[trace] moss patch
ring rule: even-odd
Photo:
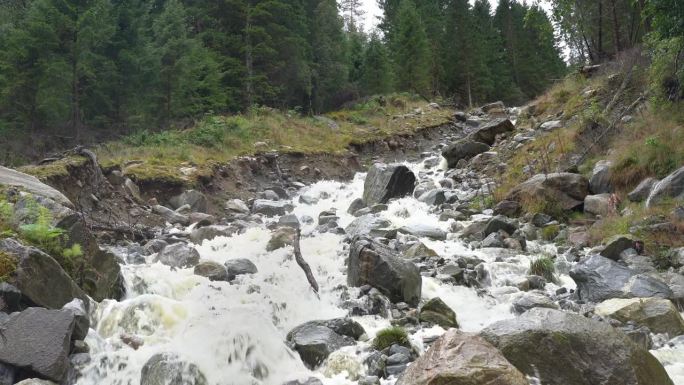
[[[394,344],[397,344],[405,346],[409,346],[409,342],[407,332],[403,328],[399,327],[390,327],[381,330],[377,332],[376,336],[372,344],[374,348],[378,350],[382,350],[389,347]]]
[[[43,181],[52,178],[69,177],[69,169],[73,167],[81,167],[87,160],[86,158],[78,156],[70,156],[44,165],[33,165],[20,167],[18,170],[27,174],[32,175]]]
[[[0,282],[7,281],[16,270],[17,266],[17,261],[14,256],[1,251],[0,252]]]

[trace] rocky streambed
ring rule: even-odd
[[[584,198],[583,181],[573,174],[554,174],[520,187],[508,203],[484,210],[480,203],[493,189],[493,181],[476,170],[494,161],[497,141],[515,128],[507,118],[457,116],[459,126],[430,151],[400,164],[377,164],[348,182],[324,180],[308,185],[274,186],[256,193],[254,200],[229,200],[222,219],[202,214],[202,194],[187,192],[176,198],[177,211],[160,205],[150,208],[170,222],[155,229],[155,238],[145,242],[118,241],[104,247],[119,261],[124,295],[96,302],[74,288],[76,302],[28,303],[33,293],[3,286],[3,298],[23,298],[10,316],[0,313],[5,339],[0,341],[0,373],[7,373],[7,383],[30,377],[80,385],[235,384],[364,384],[684,384],[684,321],[677,307],[684,296],[684,276],[676,272],[659,273],[633,249],[635,243],[619,238],[602,250],[583,249],[543,240],[545,230],[558,223],[546,215],[515,217],[515,195],[553,188],[567,205]],[[299,231],[301,251],[319,286],[315,293],[293,254],[293,244]]]

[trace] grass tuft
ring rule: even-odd
[[[373,347],[377,350],[383,350],[393,345],[394,344],[398,344],[404,346],[409,346],[408,334],[403,328],[394,326],[383,329],[377,332],[376,336],[372,343]]]
[[[549,282],[556,282],[554,261],[548,257],[542,257],[530,262],[529,274],[543,277]]]

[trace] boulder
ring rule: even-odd
[[[520,212],[521,206],[519,202],[507,200],[501,200],[493,209],[495,215],[514,216]]]
[[[557,385],[612,384],[631,385],[669,385],[673,384],[660,362],[642,347],[638,346],[626,335],[616,330],[608,324],[592,320],[577,314],[543,308],[534,308],[516,318],[497,322],[484,329],[480,334],[485,339],[499,349],[506,359],[525,375],[537,377],[542,384]]]
[[[174,209],[177,209],[183,206],[188,205],[190,206],[192,212],[207,212],[208,206],[208,202],[206,196],[202,193],[196,190],[187,190],[180,194],[171,198],[169,202]]]
[[[76,298],[66,305],[61,309],[66,311],[71,312],[74,318],[74,323],[71,340],[85,340],[89,330],[90,324],[90,319],[86,305],[81,299]]]
[[[69,366],[68,359],[75,321],[74,313],[67,310],[50,310],[42,308],[29,308],[21,312],[12,313],[0,326],[2,333],[0,340],[0,361],[34,373],[41,377],[60,382],[65,378]]]
[[[294,229],[298,229],[302,226],[301,225],[299,220],[295,214],[288,214],[280,217],[278,221],[278,225],[282,227],[289,227]]]
[[[496,232],[488,235],[481,243],[481,247],[484,248],[504,248],[504,240],[500,233]]]
[[[443,188],[437,188],[439,189],[434,189],[421,194],[418,198],[419,201],[425,203],[429,205],[436,206],[440,205],[446,202],[447,199],[446,194],[447,190]]]
[[[17,288],[22,294],[23,298],[32,304],[51,309],[60,309],[75,298],[79,298],[87,303],[87,296],[51,256],[34,247],[25,246],[13,239],[0,239],[0,250],[16,258],[17,262],[17,268],[15,274],[9,279],[9,283]]]
[[[431,299],[422,306],[420,310],[419,317],[420,321],[426,322],[438,325],[444,329],[455,328],[459,327],[457,320],[456,313],[438,297],[436,297]]]
[[[552,121],[547,121],[541,124],[540,127],[543,130],[552,130],[564,127],[562,121],[558,120],[550,120]]]
[[[589,184],[587,179],[581,175],[569,173],[552,173],[550,174],[540,174],[536,175],[515,187],[510,191],[507,199],[522,202],[530,200],[549,201],[557,203],[559,208],[563,210],[571,210],[583,204],[585,198],[588,194],[588,190]]]
[[[355,287],[370,285],[376,288],[394,302],[405,302],[413,306],[417,306],[421,295],[422,278],[418,268],[412,263],[398,257],[395,251],[382,244],[366,239],[357,239],[351,244],[347,273],[348,284]]]
[[[599,255],[590,255],[572,267],[569,273],[571,277],[577,284],[577,292],[580,299],[595,302],[600,302],[607,299],[618,298],[653,297],[664,298],[672,298],[673,293],[666,283],[647,274],[641,274],[627,267]]]
[[[479,108],[485,113],[493,113],[491,112],[501,113],[505,112],[505,106],[503,102],[501,101],[497,101],[495,102],[489,103],[482,106]]]
[[[647,199],[651,193],[654,187],[658,182],[656,178],[649,177],[640,182],[637,187],[628,194],[628,199],[633,202],[641,202]]]
[[[217,237],[228,237],[234,234],[236,231],[235,227],[231,227],[216,225],[210,225],[202,227],[193,229],[189,237],[191,242],[197,244],[201,244],[205,240],[211,240]]]
[[[604,257],[608,258],[615,261],[619,260],[622,252],[629,249],[635,248],[636,239],[630,235],[616,235],[607,239],[602,242],[605,245],[603,250],[601,250],[599,254]]]
[[[462,332],[452,328],[434,342],[428,351],[411,365],[407,369],[395,385],[480,385],[484,384],[499,385],[527,385],[528,381],[523,374],[519,371],[493,346],[483,338],[474,334]]]
[[[20,310],[22,294],[16,287],[6,282],[0,282],[0,312],[11,313]]]
[[[159,353],[154,355],[146,362],[141,371],[140,385],[207,385],[207,381],[205,376],[195,364],[182,361],[179,357],[172,353]]]
[[[267,244],[266,250],[270,252],[284,247],[293,245],[296,237],[297,231],[295,228],[289,227],[281,227],[276,230]]]
[[[177,243],[165,246],[157,255],[154,260],[156,262],[160,262],[165,265],[175,268],[184,268],[193,267],[199,263],[200,256],[198,251],[194,248],[184,243]]]
[[[490,146],[484,143],[474,141],[467,139],[462,139],[448,146],[442,152],[442,156],[447,160],[448,168],[454,168],[462,158],[463,159],[468,160],[477,155],[490,150]]]
[[[327,325],[325,321],[312,321],[298,326],[288,333],[287,337],[287,341],[292,348],[299,353],[302,360],[307,367],[312,370],[318,367],[333,352],[344,346],[355,345],[355,338],[351,336],[339,333],[335,330]]]
[[[208,278],[211,281],[229,281],[229,276],[227,270],[225,266],[213,261],[205,260],[201,260],[194,268],[194,274]]]
[[[648,327],[653,333],[668,333],[670,337],[673,337],[684,334],[684,320],[678,310],[670,300],[658,298],[632,298],[630,299],[611,299],[596,305],[594,312],[598,315],[615,319],[625,323],[632,321],[639,325]]]
[[[546,308],[559,309],[558,305],[553,302],[549,297],[540,292],[531,291],[524,293],[518,298],[513,302],[513,309],[517,314],[521,314],[533,308]]]
[[[496,119],[482,126],[476,131],[469,135],[468,139],[472,141],[483,143],[492,146],[495,142],[497,135],[512,131],[516,128],[509,119]]]
[[[239,199],[231,199],[233,200],[228,200],[225,204],[225,210],[229,212],[230,213],[245,214],[249,214],[250,211],[249,208],[245,202]]]
[[[166,221],[171,224],[179,224],[185,226],[189,225],[190,221],[188,216],[178,213],[171,209],[161,205],[152,205],[152,211],[156,214],[162,217]]]
[[[253,203],[252,210],[255,213],[264,215],[268,217],[272,217],[277,216],[284,215],[293,210],[294,206],[287,201],[276,201],[260,199],[256,199]]]
[[[440,257],[435,251],[431,249],[421,242],[418,242],[405,250],[403,254],[405,258],[421,258]]]
[[[54,382],[46,380],[34,378],[30,379],[26,379],[16,383],[15,385],[58,385],[54,383]]]
[[[392,225],[390,221],[383,219],[371,214],[367,214],[357,218],[348,225],[345,229],[345,231],[351,239],[358,236],[368,236],[373,237],[375,232],[384,229],[389,229]]]
[[[225,266],[228,273],[229,279],[231,282],[238,275],[252,274],[256,274],[258,271],[257,267],[250,260],[242,258],[232,259],[225,262]]]
[[[363,198],[355,198],[351,203],[348,209],[347,208],[347,213],[353,215],[358,211],[366,207],[366,203],[365,205]]]
[[[664,201],[671,199],[679,201],[684,201],[684,167],[682,167],[655,184],[646,202],[646,206],[649,207],[660,204]]]
[[[611,172],[612,162],[608,160],[599,160],[595,165],[593,169],[592,174],[589,181],[589,188],[592,194],[604,194],[613,192],[613,187],[611,181]]]
[[[415,175],[406,166],[397,164],[391,165],[376,163],[369,170],[364,183],[364,188],[363,197],[364,203],[368,206],[381,203],[387,203],[390,199],[403,197],[409,195],[413,192],[416,179]]]
[[[505,231],[507,234],[512,235],[517,229],[516,223],[512,220],[504,216],[500,215],[494,217],[489,220],[483,232],[485,237],[493,233],[497,232],[501,230]]]
[[[142,197],[139,187],[130,178],[126,178],[123,185],[125,190],[129,195],[136,203],[140,204],[144,203],[144,199]]]
[[[418,237],[426,237],[431,239],[440,240],[445,240],[448,234],[443,230],[437,227],[432,226],[427,224],[418,223],[416,224],[411,224],[403,226],[397,230],[398,232],[411,235]]]
[[[587,195],[584,200],[584,212],[589,214],[596,215],[605,216],[609,214],[614,212],[614,207],[611,201],[611,194],[600,194],[596,195]]]
[[[33,176],[26,174],[4,167],[0,166],[0,185],[18,187],[22,190],[32,193],[32,194],[48,198],[63,206],[70,208],[74,208],[74,206],[67,197],[57,190],[41,182],[40,180]]]

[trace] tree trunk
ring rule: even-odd
[[[620,38],[620,27],[616,7],[616,0],[611,0],[612,6],[612,16],[613,22],[614,36],[615,52],[617,53],[622,51],[622,48]]]
[[[604,58],[603,43],[603,0],[599,0],[598,3],[598,42],[597,46],[598,54],[598,60],[602,62]]]

